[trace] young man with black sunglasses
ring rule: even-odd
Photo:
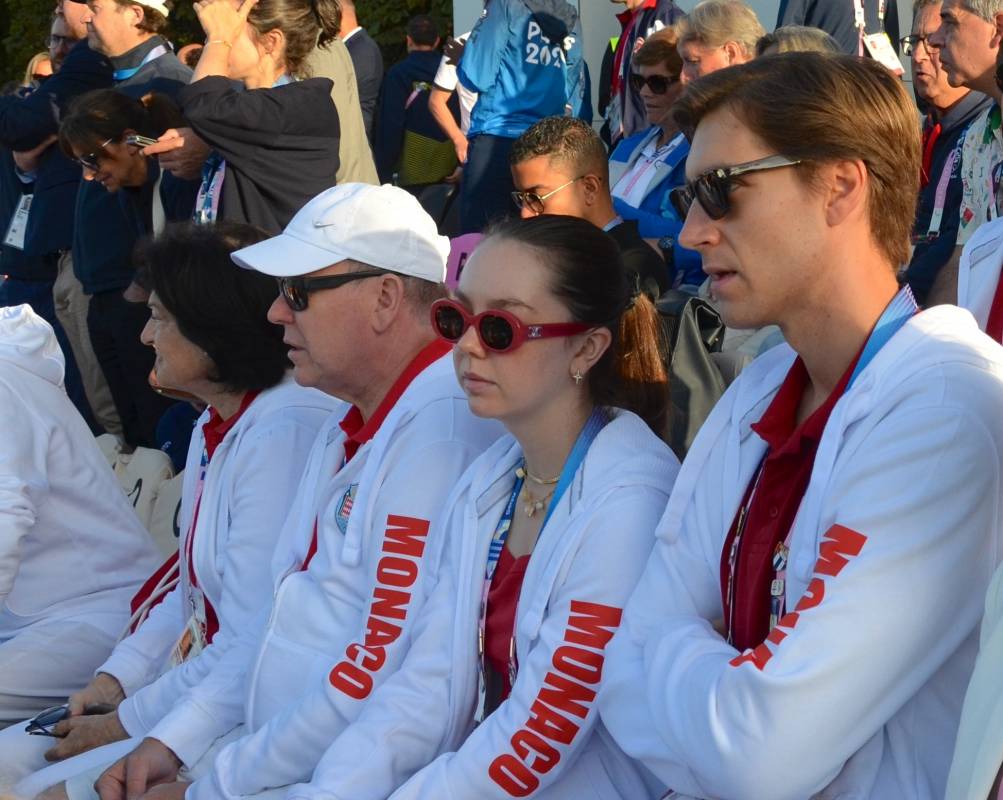
[[[252,795],[309,780],[326,748],[357,715],[376,687],[398,668],[409,646],[411,629],[423,603],[424,554],[436,545],[437,522],[448,508],[446,500],[464,469],[502,433],[501,425],[474,417],[453,370],[450,346],[437,339],[430,323],[431,302],[443,296],[448,243],[412,195],[397,187],[347,183],[320,194],[300,210],[281,235],[233,253],[238,265],[277,277],[281,291],[269,312],[269,320],[283,326],[296,381],[352,403],[350,411],[321,430],[272,560],[276,594],[267,618],[236,643],[208,677],[154,727],[134,752],[111,767],[96,783],[102,800],[125,800],[161,782],[182,780],[158,791],[164,798]],[[90,784],[83,777],[67,784],[67,795],[76,799]]]
[[[914,107],[898,79],[878,63],[845,56],[791,52],[716,72],[690,85],[673,113],[692,137],[687,190],[676,195],[687,215],[680,240],[700,252],[725,324],[743,328],[779,324],[786,340],[748,366],[711,413],[688,454],[657,532],[658,541],[611,648],[599,704],[604,721],[620,745],[680,796],[737,800],[800,800],[812,796],[930,800],[942,798],[966,685],[975,658],[984,594],[997,561],[1003,524],[996,509],[1003,486],[1003,349],[980,332],[970,314],[950,305],[919,312],[908,288],[899,289],[895,271],[907,258],[915,207],[920,158]]]

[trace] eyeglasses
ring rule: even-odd
[[[661,75],[652,75],[645,77],[637,73],[631,73],[629,77],[630,85],[635,92],[640,92],[646,84],[650,91],[656,95],[664,95],[672,85],[679,81],[679,76],[672,77],[668,77]]]
[[[711,219],[720,220],[731,210],[729,195],[734,188],[735,178],[744,174],[781,168],[800,164],[801,160],[792,160],[780,155],[774,155],[764,158],[728,167],[718,168],[705,172],[683,186],[673,189],[670,193],[670,200],[680,219],[685,220],[695,198]]]
[[[498,353],[511,352],[530,340],[571,336],[589,330],[592,326],[582,323],[558,323],[528,324],[522,322],[512,314],[503,310],[490,309],[476,315],[469,314],[466,309],[453,300],[442,299],[433,303],[431,309],[432,325],[438,336],[446,341],[454,344],[459,341],[468,329],[473,326],[482,345],[489,350]]]
[[[80,156],[75,159],[80,165],[92,172],[96,172],[99,168],[98,158],[102,155],[104,148],[115,141],[115,137],[111,137],[104,142],[93,152]]]
[[[903,37],[899,40],[902,47],[903,56],[911,56],[921,43],[924,45],[928,52],[941,49],[932,43],[927,35],[914,34]]]
[[[117,138],[113,137],[105,141],[94,152],[77,157],[75,160],[85,168],[92,172],[96,172],[99,168],[99,159],[108,145],[114,142]],[[149,137],[138,135],[129,135],[123,140],[126,145],[132,145],[141,148],[145,148],[157,143],[157,140]]]
[[[303,311],[307,309],[310,294],[319,290],[334,289],[360,279],[384,275],[383,271],[366,270],[330,276],[278,278],[279,289],[285,301],[292,311]]]
[[[527,208],[535,214],[543,214],[545,210],[544,204],[547,199],[585,177],[584,175],[575,178],[558,187],[544,195],[540,195],[534,192],[524,192],[516,191],[511,193],[512,200],[518,209]]]
[[[59,722],[65,719],[69,716],[69,708],[67,704],[63,704],[49,708],[41,712],[28,722],[24,730],[30,735],[46,736],[56,738],[60,738],[57,734],[53,733],[51,729]]]

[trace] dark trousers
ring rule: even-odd
[[[128,444],[135,446],[156,447],[155,430],[160,417],[173,401],[156,394],[149,386],[148,377],[154,363],[154,351],[140,342],[140,334],[150,314],[146,304],[126,301],[119,290],[92,295],[88,312],[88,327],[94,351],[106,379],[122,423],[124,436]]]
[[[515,139],[484,134],[479,134],[470,140],[466,163],[463,170],[460,203],[460,209],[462,233],[481,232],[491,221],[518,213],[510,196],[514,189],[509,163],[509,153]]]
[[[56,316],[53,295],[54,281],[28,281],[8,276],[0,280],[0,306],[29,305],[33,311],[51,325],[63,354],[65,363],[64,384],[68,396],[94,434],[101,432],[96,425],[85,394],[81,376],[65,331]]]

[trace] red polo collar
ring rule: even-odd
[[[346,458],[350,460],[360,448],[374,436],[391,410],[414,379],[429,366],[451,350],[453,345],[440,339],[436,339],[420,351],[401,373],[368,421],[363,420],[362,414],[358,407],[353,405],[339,425],[346,434],[345,448]]]

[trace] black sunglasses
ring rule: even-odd
[[[308,306],[309,295],[315,291],[327,289],[334,289],[360,279],[385,275],[383,271],[366,270],[331,276],[277,278],[281,294],[292,311],[304,311]]]
[[[685,220],[695,199],[711,219],[720,220],[732,209],[729,196],[734,187],[736,177],[744,174],[775,169],[800,164],[801,160],[792,160],[780,155],[775,155],[764,158],[728,167],[712,169],[670,192],[670,200],[680,219]]]
[[[67,704],[61,705],[49,708],[41,712],[27,723],[25,731],[30,735],[46,736],[56,738],[61,738],[51,730],[57,723],[65,719],[69,716],[69,708]]]
[[[679,80],[679,75],[671,78],[660,75],[652,75],[645,77],[637,73],[631,73],[629,77],[630,85],[635,92],[640,92],[646,84],[652,93],[658,95],[665,94],[671,86]]]
[[[901,38],[899,41],[902,46],[903,55],[910,57],[921,43],[926,47],[928,52],[935,50],[939,50],[939,48],[931,43],[927,35],[917,34],[912,34]]]

